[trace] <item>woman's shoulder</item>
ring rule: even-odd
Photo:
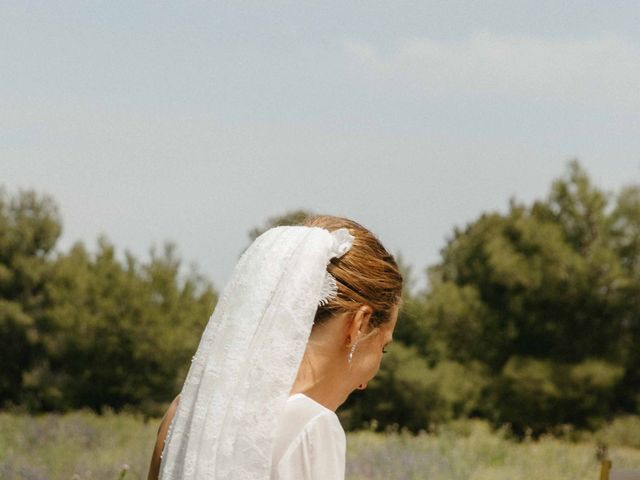
[[[302,393],[297,393],[290,396],[287,400],[285,411],[285,415],[291,420],[296,420],[300,422],[305,422],[310,421],[317,417],[334,420],[339,423],[338,417],[335,412],[308,396]]]
[[[346,447],[346,436],[337,416],[334,412],[302,394],[296,394],[288,399],[286,406],[280,421],[275,443],[271,478],[280,480],[301,479],[307,480],[326,479],[337,480],[344,479]]]
[[[279,423],[274,446],[274,458],[276,462],[287,455],[287,453],[297,448],[318,448],[321,444],[330,443],[335,449],[344,451],[346,446],[346,437],[336,413],[303,394],[294,394],[288,399]]]
[[[283,428],[280,429],[283,433],[287,431],[301,431],[310,429],[318,426],[323,425],[335,428],[336,432],[344,436],[344,431],[335,412],[302,393],[297,393],[288,398],[280,423]]]

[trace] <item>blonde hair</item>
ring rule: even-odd
[[[377,327],[390,320],[390,314],[393,307],[400,304],[402,295],[403,279],[395,259],[384,247],[371,231],[354,221],[341,217],[326,215],[313,215],[306,218],[302,224],[306,226],[322,227],[330,231],[345,227],[355,237],[350,250],[340,258],[332,258],[327,268],[328,272],[335,277],[338,288],[338,296],[317,309],[313,325],[319,325],[335,314],[355,311],[363,304],[369,305],[373,311],[370,321],[370,327]]]

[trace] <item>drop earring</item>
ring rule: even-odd
[[[354,342],[348,355],[348,363],[351,364],[353,356],[353,354],[355,350],[357,342]]]

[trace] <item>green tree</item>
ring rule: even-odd
[[[298,209],[286,212],[281,215],[276,215],[268,218],[266,222],[261,226],[255,227],[249,231],[249,235],[250,241],[254,240],[268,229],[278,226],[289,226],[300,225],[308,216],[312,215],[312,212],[304,209]]]
[[[41,356],[41,331],[44,315],[47,308],[46,286],[51,277],[51,256],[55,245],[61,233],[61,222],[57,207],[50,197],[38,195],[31,191],[20,191],[12,198],[5,189],[0,189],[0,346],[0,406],[19,403],[24,380]]]
[[[117,260],[114,246],[101,237],[96,255],[89,255],[82,244],[76,244],[67,255],[61,256],[56,265],[56,276],[48,287],[53,306],[48,315],[53,328],[50,333],[47,354],[48,362],[42,365],[41,377],[55,380],[52,384],[58,388],[53,397],[41,397],[39,408],[75,408],[87,406],[99,411],[106,406],[118,409],[126,406],[143,410],[148,413],[159,413],[164,403],[179,391],[199,338],[212,311],[217,297],[211,285],[195,272],[181,280],[180,263],[173,245],[167,243],[161,255],[152,250],[149,262],[140,263],[127,251],[124,263]],[[64,403],[55,403],[56,398],[61,398]]]
[[[637,300],[628,301],[640,282],[634,266],[637,198],[634,190],[626,189],[618,198],[617,209],[610,208],[610,195],[595,188],[580,165],[572,161],[564,177],[554,182],[548,198],[528,206],[512,201],[507,214],[484,214],[464,229],[456,229],[442,252],[442,261],[430,269],[430,290],[425,299],[426,325],[433,331],[424,350],[437,352],[437,357],[466,364],[477,362],[486,367],[487,378],[484,404],[478,404],[478,411],[499,423],[510,422],[517,428],[534,427],[540,430],[561,422],[587,424],[590,418],[608,414],[620,408],[630,408],[637,393],[635,368],[637,357],[630,350],[640,339],[637,334]]]
[[[0,355],[0,407],[23,405],[33,411],[88,407],[100,410],[104,407],[139,409],[155,415],[179,390],[199,338],[217,299],[214,288],[194,269],[184,275],[173,245],[167,244],[161,253],[152,250],[149,262],[141,262],[126,251],[123,262],[117,259],[115,248],[105,237],[99,239],[96,253],[90,254],[81,243],[76,243],[67,253],[54,251],[61,232],[61,223],[57,207],[51,198],[23,190],[12,196],[0,190]]]

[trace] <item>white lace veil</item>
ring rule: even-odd
[[[320,227],[288,226],[271,228],[257,238],[241,256],[204,331],[183,387],[179,404],[167,436],[162,457],[160,480],[269,479],[272,449],[279,416],[283,410],[302,358],[318,305],[335,295],[335,280],[325,269],[331,258],[342,256],[352,246],[353,238],[345,227],[332,232]]]

